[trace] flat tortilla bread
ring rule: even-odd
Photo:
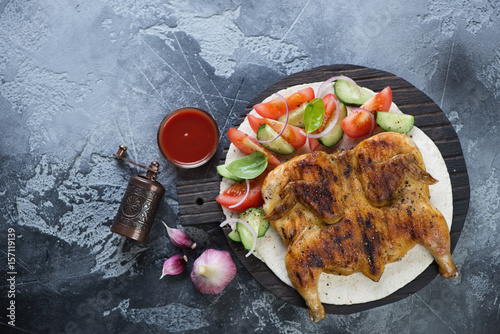
[[[326,304],[343,305],[359,304],[381,299],[395,292],[412,281],[424,271],[434,260],[431,254],[422,246],[416,245],[399,261],[387,265],[379,282],[374,282],[359,272],[348,276],[341,276],[323,273],[321,275],[318,287],[321,302]],[[453,216],[453,203],[451,181],[445,162],[439,150],[432,140],[417,127],[413,128],[408,134],[414,141],[422,154],[427,171],[440,182],[434,185],[429,186],[431,203],[443,214],[450,230]],[[270,227],[265,236],[258,239],[254,255],[266,264],[270,270],[286,284],[292,286],[287,274],[284,260],[286,249],[281,237]],[[311,83],[293,86],[277,92],[283,96],[289,95],[303,88],[311,87],[316,91],[322,82]],[[245,156],[231,143],[225,162],[225,164]],[[256,138],[246,118],[238,129]],[[288,160],[295,156],[309,152],[306,145],[292,155],[279,157]],[[235,182],[224,177],[220,186],[221,193]],[[227,218],[235,218],[239,215],[223,207],[223,211]],[[393,102],[389,112],[402,113]],[[253,109],[249,114],[258,115]],[[270,96],[263,101],[268,101],[274,97]]]

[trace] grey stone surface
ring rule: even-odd
[[[0,301],[0,332],[67,333],[348,333],[496,333],[500,327],[500,222],[499,169],[500,36],[499,7],[495,1],[345,1],[247,1],[235,0],[199,1],[103,0],[90,2],[41,0],[1,0],[0,5],[0,127],[0,256],[4,273]],[[418,87],[439,105],[455,127],[463,147],[471,185],[471,206],[453,258],[461,271],[461,278],[452,282],[439,277],[422,290],[402,301],[351,315],[329,315],[319,324],[309,322],[306,310],[287,304],[260,286],[238,262],[238,277],[218,296],[200,295],[193,286],[187,273],[158,280],[164,259],[177,253],[159,221],[179,227],[177,196],[175,182],[199,176],[199,171],[179,171],[163,161],[159,181],[167,187],[148,246],[142,246],[110,233],[109,228],[127,183],[136,168],[120,167],[110,157],[121,143],[128,145],[130,157],[144,163],[160,158],[156,143],[156,128],[169,111],[184,106],[198,106],[212,112],[224,134],[245,107],[261,91],[287,75],[318,66],[345,63],[366,66],[394,73]],[[15,229],[16,241],[15,329],[8,325],[8,235],[8,228]],[[219,228],[187,228],[199,244],[199,250],[188,255],[194,257],[205,248],[229,249]]]

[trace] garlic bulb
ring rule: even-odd
[[[235,276],[237,271],[236,267],[229,252],[212,249],[208,249],[203,252],[199,258],[195,260],[191,274],[191,278],[195,286],[201,293],[208,294],[217,294],[223,291],[226,286],[230,283]]]
[[[196,243],[194,242],[190,236],[183,231],[179,229],[171,228],[164,222],[163,223],[167,230],[170,239],[174,245],[180,248],[185,249],[193,249],[196,247]]]
[[[181,273],[185,270],[186,266],[188,260],[186,255],[177,254],[169,258],[165,261],[163,265],[162,274],[160,278],[161,279],[166,275],[176,275]]]

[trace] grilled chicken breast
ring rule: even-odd
[[[399,260],[417,244],[423,245],[434,256],[443,277],[458,277],[458,271],[451,258],[448,226],[442,214],[430,203],[428,185],[437,182],[426,171],[420,151],[408,136],[394,133],[382,133],[363,141],[353,149],[330,154],[323,152],[316,152],[299,156],[275,168],[266,178],[262,191],[265,202],[264,210],[274,229],[278,232],[286,246],[285,265],[291,282],[305,300],[312,321],[324,319],[325,313],[318,294],[318,282],[321,272],[344,275],[360,272],[374,281],[379,281],[386,264]]]

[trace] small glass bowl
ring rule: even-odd
[[[201,166],[211,159],[217,150],[219,143],[219,130],[217,124],[211,115],[204,110],[194,107],[185,107],[176,110],[167,115],[162,121],[158,129],[157,137],[157,141],[159,149],[164,158],[177,167],[186,168],[193,168]]]

